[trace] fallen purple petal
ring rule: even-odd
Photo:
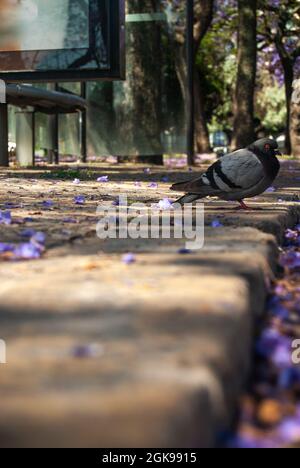
[[[78,205],[82,205],[85,204],[85,197],[80,195],[81,196],[76,196],[74,199],[74,203]]]
[[[77,224],[78,221],[74,218],[68,217],[67,217],[63,219],[63,223]]]
[[[0,211],[0,224],[8,225],[12,224],[12,220],[11,213],[10,211]]]
[[[182,255],[186,255],[191,253],[191,250],[184,248],[182,248],[178,250],[178,253]]]
[[[300,267],[300,252],[295,251],[291,251],[281,256],[280,263],[282,266],[287,267],[292,269]]]
[[[220,228],[225,226],[219,221],[221,220],[216,219],[212,221],[211,226],[213,228]]]
[[[37,259],[41,257],[41,249],[37,246],[30,242],[28,243],[21,244],[15,247],[13,251],[13,256],[15,260],[19,260],[24,259],[24,260]]]
[[[51,200],[46,200],[42,202],[42,206],[46,208],[50,208],[54,206],[54,202]]]
[[[36,243],[42,245],[44,245],[46,240],[46,235],[42,232],[35,232],[31,238],[31,242],[33,243]]]
[[[21,231],[20,236],[25,238],[29,238],[29,239],[36,234],[36,231],[33,229],[25,229]]]
[[[136,262],[136,256],[132,253],[127,253],[129,254],[125,254],[122,258],[123,263],[127,264],[128,265],[132,264]]]
[[[160,200],[157,206],[161,210],[169,210],[173,209],[173,205],[171,201],[167,198],[163,198],[165,199]]]
[[[105,183],[109,182],[109,177],[107,176],[102,176],[98,178],[97,181],[97,182],[101,183]]]
[[[95,358],[103,353],[103,348],[100,346],[96,344],[89,344],[87,345],[78,345],[73,348],[71,353],[74,358],[81,359]]]
[[[13,245],[5,243],[0,243],[0,253],[11,252],[13,251],[14,247]]]

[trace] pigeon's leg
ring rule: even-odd
[[[237,210],[239,210],[252,211],[253,209],[245,204],[243,200],[241,200],[239,201],[240,205],[238,208],[237,206]]]

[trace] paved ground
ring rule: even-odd
[[[232,422],[235,406],[250,367],[255,319],[263,314],[268,285],[276,273],[278,248],[285,229],[297,224],[300,214],[300,164],[285,162],[274,193],[269,193],[249,203],[256,209],[250,213],[235,212],[235,205],[214,200],[207,200],[205,214],[205,246],[201,251],[183,255],[178,253],[184,246],[183,240],[101,240],[96,237],[97,206],[111,205],[119,194],[127,193],[130,202],[156,203],[163,198],[176,196],[167,189],[171,182],[185,178],[187,174],[178,170],[167,173],[158,167],[149,173],[143,167],[121,166],[73,167],[68,171],[61,168],[46,172],[38,171],[1,170],[0,175],[0,209],[11,207],[14,224],[0,226],[0,242],[21,243],[20,233],[26,228],[47,233],[46,250],[40,260],[16,262],[4,254],[0,263],[0,337],[7,342],[8,365],[0,367],[1,406],[0,415],[0,446],[184,447],[213,446],[218,433]],[[137,261],[129,265],[123,262],[125,252],[134,252]],[[85,197],[84,205],[75,204],[74,197]],[[109,183],[96,182],[97,178],[108,175]],[[75,178],[81,179],[80,185],[72,183]]]

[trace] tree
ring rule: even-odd
[[[291,142],[293,153],[296,157],[300,157],[300,79],[294,81],[294,90],[292,98],[291,107],[290,126],[291,124]]]
[[[175,56],[176,70],[182,93],[185,102],[187,102],[187,72],[185,32],[186,34],[186,18],[185,16],[186,0],[180,0],[176,2],[168,0],[163,0],[164,7],[169,9],[174,20],[173,26],[171,32],[173,40]],[[196,135],[195,140],[196,148],[199,153],[204,153],[210,151],[209,136],[207,124],[207,120],[205,114],[205,91],[203,85],[203,77],[199,68],[196,68],[194,77],[195,97],[195,123]],[[195,62],[200,45],[210,26],[213,18],[214,4],[214,0],[195,0],[194,46],[195,56]]]
[[[285,89],[287,113],[286,128],[286,147],[287,153],[296,152],[297,130],[300,126],[292,120],[298,118],[298,114],[293,107],[292,99],[293,89],[293,83],[299,68],[300,46],[299,29],[300,31],[300,5],[299,0],[281,0],[280,2],[276,0],[259,0],[260,16],[260,26],[259,30],[260,34],[260,47],[263,53],[270,57],[271,68],[276,69],[278,79],[281,79],[282,73]]]
[[[128,24],[127,37],[127,79],[123,89],[123,103],[117,116],[117,125],[126,145],[130,148],[129,155],[135,155],[139,161],[148,162],[155,164],[163,164],[161,137],[161,58],[160,54],[161,48],[161,27],[159,23],[155,22],[144,23],[136,22]],[[160,0],[127,0],[127,14],[134,14],[138,12],[151,13],[160,12]],[[139,157],[141,153],[148,156]]]
[[[255,139],[254,116],[254,97],[256,80],[257,58],[257,45],[256,41],[257,29],[257,0],[238,0],[239,21],[238,22],[238,55],[237,60],[238,64],[234,108],[234,124],[232,145],[235,149],[247,146]]]

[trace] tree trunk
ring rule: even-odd
[[[299,158],[300,156],[300,92],[298,93],[297,91],[298,98],[296,95],[294,101],[293,99],[291,103],[290,122],[290,130],[291,142],[292,152],[293,156]]]
[[[126,89],[126,100],[128,104],[126,114],[122,116],[121,127],[125,121],[126,134],[123,139],[129,139],[132,143],[129,153],[139,159],[141,154],[143,162],[155,164],[163,164],[161,137],[161,52],[161,27],[159,23],[144,23],[138,22],[129,24],[127,37],[128,43],[127,53],[128,67]],[[128,14],[147,13],[154,13],[159,11],[159,0],[128,0],[127,9]]]
[[[210,151],[209,134],[205,114],[205,98],[199,77],[199,73],[195,73],[194,83],[195,89],[195,147],[198,153]],[[213,13],[214,0],[195,0],[195,8],[194,41],[195,57],[198,52],[201,42],[207,31],[212,21]],[[185,28],[179,28],[173,33],[175,38],[175,64],[177,76],[181,87],[184,102],[187,102],[187,70],[186,53],[185,32]],[[183,11],[185,2],[182,2],[181,8]],[[173,9],[177,9],[176,5],[174,5]]]
[[[286,140],[285,144],[286,152],[289,156],[292,152],[292,140],[295,137],[291,135],[292,131],[292,127],[294,131],[294,129],[291,125],[291,112],[292,102],[293,86],[294,76],[293,63],[287,58],[281,57],[281,61],[284,69],[286,99],[287,113],[286,130],[285,134]]]
[[[254,109],[254,96],[256,79],[257,59],[257,44],[256,40],[257,26],[257,0],[238,0],[239,15],[238,38],[238,68],[234,108],[234,124],[232,145],[233,149],[241,148],[247,146],[255,140]]]
[[[195,122],[196,136],[195,134],[197,153],[208,153],[211,151],[209,138],[209,134],[205,112],[205,97],[203,92],[204,88],[201,82],[201,78],[198,71],[196,69],[195,74],[195,85]]]

